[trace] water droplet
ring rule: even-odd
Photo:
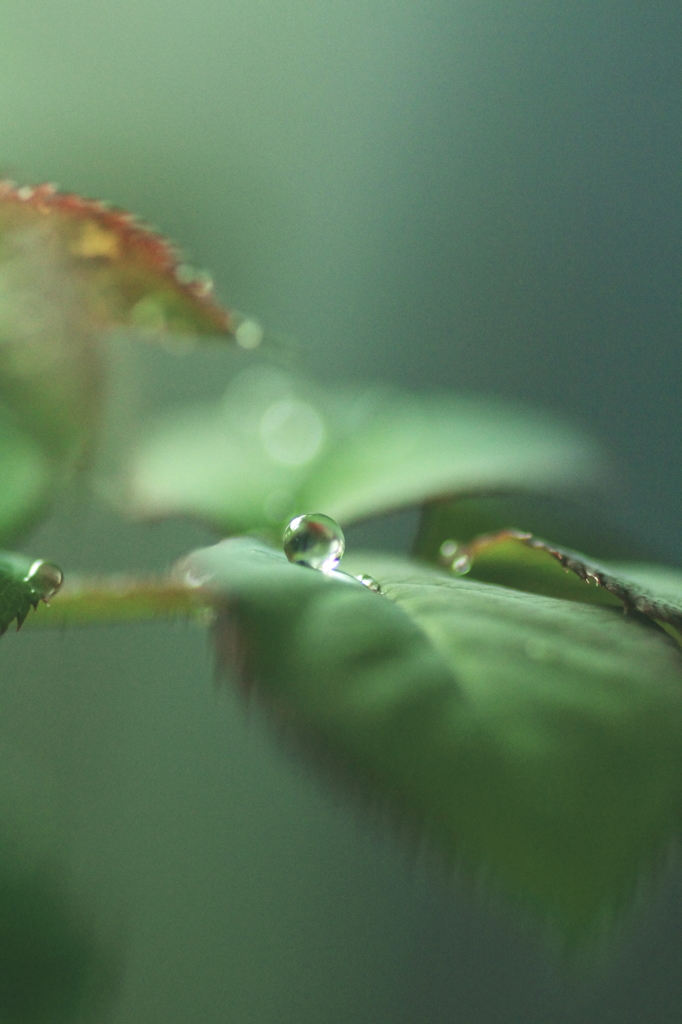
[[[29,584],[38,598],[46,602],[57,593],[63,583],[63,573],[55,564],[41,560],[37,560],[33,563],[23,580]]]
[[[250,319],[245,319],[239,324],[235,332],[235,338],[239,346],[247,350],[251,350],[257,348],[263,342],[264,332],[260,324],[255,321]]]
[[[180,284],[188,287],[196,294],[202,296],[207,296],[213,291],[213,281],[211,276],[208,272],[197,269],[187,264],[179,264],[175,269],[175,275],[177,280]]]
[[[345,538],[339,525],[331,518],[322,514],[307,514],[294,517],[285,529],[283,538],[284,552],[290,562],[300,564],[326,572],[334,570],[342,557],[345,549]]]
[[[472,558],[465,546],[452,539],[448,539],[442,543],[439,552],[441,565],[450,569],[455,575],[463,575],[469,572],[472,566]]]
[[[454,558],[459,546],[458,542],[449,538],[441,544],[440,552],[441,561],[449,566]]]
[[[473,562],[471,556],[465,551],[461,551],[463,552],[455,556],[450,566],[451,570],[454,574],[459,576],[467,574],[471,570]]]
[[[193,568],[188,568],[181,577],[185,585],[194,588],[202,588],[213,579],[212,574],[199,572]]]
[[[374,592],[381,593],[381,587],[378,581],[370,575],[362,573],[355,577],[359,582]]]

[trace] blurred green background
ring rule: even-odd
[[[468,0],[311,0],[234,2],[6,0],[0,7],[0,172],[23,183],[48,180],[136,211],[181,243],[193,263],[212,269],[221,298],[298,343],[308,366],[328,381],[358,379],[515,397],[567,414],[602,438],[619,463],[622,478],[609,498],[611,517],[680,563],[680,188],[682,10],[677,2]],[[157,625],[7,636],[1,646],[0,740],[12,753],[0,794],[54,854],[63,881],[123,981],[107,1020],[115,1024],[292,1024],[402,1022],[678,1022],[682,995],[681,887],[673,872],[614,955],[587,972],[557,972],[542,941],[455,884],[369,812],[324,785],[228,689],[215,690],[205,636],[190,625]],[[158,568],[211,537],[191,526],[128,527],[74,496],[26,547],[70,569]],[[198,369],[184,387],[199,397],[216,382]],[[47,824],[35,826],[41,803]]]

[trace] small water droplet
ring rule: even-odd
[[[235,339],[240,347],[247,350],[251,350],[259,347],[263,340],[264,336],[264,332],[262,326],[257,322],[250,319],[245,319],[239,324],[235,332]]]
[[[57,593],[63,583],[63,574],[60,568],[52,563],[41,560],[37,560],[33,563],[24,579],[31,587],[37,597],[46,602]]]
[[[370,575],[362,573],[354,577],[358,580],[358,581],[371,590],[378,593],[381,593],[381,587],[378,581]]]
[[[452,572],[459,576],[467,574],[471,570],[473,562],[471,557],[465,550],[460,554],[455,556],[450,567]]]
[[[440,557],[443,564],[447,564],[449,566],[454,558],[459,546],[458,542],[449,538],[443,542],[440,547]]]
[[[345,538],[339,525],[331,518],[322,514],[307,514],[294,517],[285,529],[283,537],[284,552],[290,562],[300,564],[326,572],[334,570],[342,557],[345,549]]]
[[[461,545],[457,540],[449,539],[442,543],[439,552],[441,565],[449,569],[456,575],[463,575],[469,572],[472,566],[472,559],[465,546]]]

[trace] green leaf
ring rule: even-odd
[[[62,577],[61,571],[54,565],[45,561],[32,559],[22,554],[4,551],[0,551],[0,635],[5,632],[13,620],[17,620],[17,629],[21,626],[31,609],[35,609],[41,601],[48,601],[58,590],[61,585]]]
[[[540,912],[572,941],[582,941],[610,923],[634,895],[640,879],[654,868],[676,830],[682,792],[682,653],[658,627],[623,616],[619,610],[589,606],[453,578],[428,567],[370,554],[348,561],[349,572],[368,572],[380,582],[384,594],[376,594],[349,578],[289,564],[280,553],[242,538],[194,553],[184,565],[190,579],[223,602],[215,631],[219,663],[236,668],[244,681],[254,683],[279,724],[289,722],[321,756],[355,778],[363,794],[399,809],[459,866]]]
[[[231,335],[237,328],[237,321],[210,299],[210,284],[186,274],[169,244],[126,214],[106,208],[103,204],[59,193],[49,185],[19,188],[5,181],[0,186],[0,462],[12,462],[16,475],[3,483],[10,491],[11,514],[4,516],[0,505],[0,541],[5,541],[40,512],[50,496],[91,453],[98,434],[106,385],[104,362],[97,340],[99,332],[115,326],[134,326],[151,332],[176,331]]]
[[[150,519],[179,514],[198,517],[227,534],[257,530],[280,537],[283,524],[296,513],[322,512],[345,524],[441,496],[490,488],[533,487],[555,488],[587,483],[595,478],[600,464],[594,449],[579,432],[524,408],[482,399],[422,396],[378,390],[322,389],[268,367],[255,366],[235,377],[221,406],[198,407],[164,421],[134,451],[124,484],[126,506],[134,515]]]
[[[619,566],[598,562],[585,555],[555,545],[527,533],[511,529],[505,529],[494,534],[477,537],[465,544],[442,545],[440,561],[443,567],[452,567],[458,574],[469,573],[476,579],[534,593],[593,604],[621,605],[627,612],[642,614],[670,629],[676,637],[682,637],[682,573],[664,567],[626,563]]]

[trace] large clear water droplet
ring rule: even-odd
[[[345,549],[345,538],[340,526],[330,517],[319,513],[302,515],[294,518],[285,529],[283,538],[284,552],[290,562],[300,564],[326,572],[334,570],[342,557]]]
[[[374,592],[381,593],[381,587],[378,581],[369,574],[362,573],[356,576],[355,579]]]
[[[60,568],[52,563],[37,559],[31,566],[25,578],[38,598],[46,602],[57,593],[63,583],[63,574]]]

